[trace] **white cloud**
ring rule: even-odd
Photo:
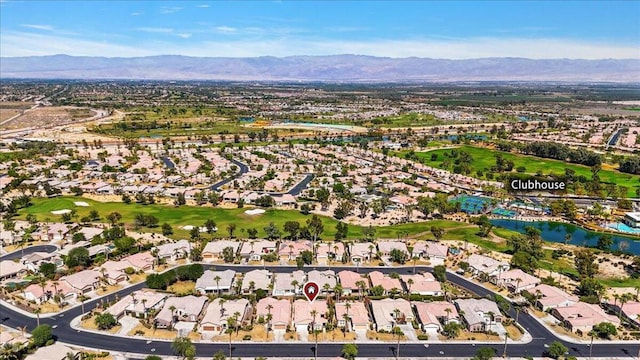
[[[169,14],[177,12],[183,10],[183,7],[161,7],[160,12],[160,14]]]
[[[219,26],[215,28],[216,31],[222,33],[228,33],[226,34],[232,33],[236,33],[238,29],[233,27],[225,26]]]
[[[136,28],[137,31],[139,31],[151,33],[173,33],[174,30],[171,28],[148,27],[139,27],[141,28]]]
[[[211,6],[207,4],[200,4],[202,5],[197,5],[198,8],[208,8]]]
[[[52,31],[54,30],[53,26],[49,25],[39,24],[21,24],[20,26],[22,27],[39,30],[48,31]]]
[[[83,40],[81,39],[21,32],[12,32],[4,31],[0,33],[0,43],[2,43],[2,56],[38,56],[45,55],[64,54],[82,56],[124,56],[128,57],[149,55],[149,51],[131,46],[127,46],[92,40]]]
[[[129,15],[134,16],[139,16],[144,14],[141,12],[133,12]]]
[[[592,42],[582,42],[559,39],[483,38],[463,39],[381,40],[357,41],[292,38],[238,40],[228,41],[217,40],[201,41],[167,41],[145,41],[138,44],[126,44],[82,39],[70,36],[55,36],[23,32],[1,31],[2,56],[20,56],[58,54],[101,56],[141,56],[171,54],[177,54],[189,56],[219,56],[232,57],[314,55],[353,54],[393,57],[419,57],[461,59],[495,57],[520,57],[537,59],[546,58],[600,59],[607,58],[631,58],[640,59],[640,49],[633,45],[622,45]],[[179,31],[169,28],[151,28],[138,28],[137,30],[168,35],[185,39],[190,39],[192,31]]]

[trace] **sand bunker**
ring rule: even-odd
[[[193,229],[196,227],[192,225],[186,225],[181,228],[188,231],[194,230]],[[199,227],[199,231],[202,232],[206,232],[207,230],[207,228],[205,227]],[[216,227],[214,231],[218,230],[217,229]]]
[[[51,211],[52,214],[56,215],[60,215],[64,214],[71,213],[71,210],[67,209],[61,209],[63,210],[59,210]]]
[[[247,210],[246,209],[245,214],[250,215],[257,215],[265,213],[265,210],[261,209],[250,209],[252,210]]]
[[[87,207],[91,206],[86,202],[80,201],[76,202],[74,202],[75,206],[82,207]]]

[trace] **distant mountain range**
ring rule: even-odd
[[[640,82],[640,59],[615,59],[592,60],[559,59],[489,58],[458,60],[419,58],[391,58],[351,55],[236,58],[175,56],[171,55],[127,58],[89,57],[55,55],[51,56],[13,57],[0,57],[0,78],[88,79],[130,79],[175,80],[290,81],[364,82],[389,82],[412,81],[440,82],[457,81],[555,81],[578,82]]]

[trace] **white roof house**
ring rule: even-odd
[[[235,271],[231,270],[218,271],[206,270],[200,278],[196,281],[195,290],[202,294],[209,293],[229,293],[232,289],[236,273]]]
[[[261,269],[255,269],[244,274],[242,281],[241,291],[245,294],[252,293],[256,289],[269,290],[273,277],[273,275],[270,271]]]
[[[376,300],[371,301],[371,306],[376,326],[377,331],[383,330],[390,331],[398,324],[410,323],[414,318],[412,309],[410,303],[403,299],[388,299]]]

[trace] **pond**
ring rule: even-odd
[[[579,246],[592,246],[596,244],[600,234],[571,224],[541,221],[539,222],[529,222],[504,219],[494,219],[490,222],[495,226],[523,233],[526,226],[532,226],[541,231],[541,236],[545,241],[561,243],[565,243],[565,238],[566,234],[571,234],[571,238],[567,243]],[[640,240],[638,239],[621,235],[612,234],[613,241],[612,250],[617,250],[621,247],[626,247],[626,251],[640,256]]]

